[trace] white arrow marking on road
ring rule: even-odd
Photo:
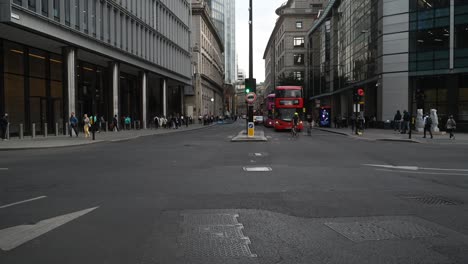
[[[464,172],[468,172],[468,169],[454,169],[434,168],[428,168],[412,166],[399,166],[387,165],[367,164],[362,164],[365,166],[375,167],[391,169],[397,169],[414,171],[423,170],[441,171],[445,171]]]
[[[68,214],[52,218],[41,221],[34,225],[23,225],[0,230],[0,249],[7,251],[11,250],[52,230],[61,226],[71,221],[89,213],[100,207],[96,207],[88,209]]]
[[[29,202],[37,200],[46,198],[48,196],[42,196],[38,197],[26,200],[13,203],[1,206],[0,205],[0,209],[8,208],[9,207],[20,204]]]

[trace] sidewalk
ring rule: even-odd
[[[128,130],[122,130],[119,132],[103,132],[95,134],[95,140],[88,138],[84,138],[84,133],[80,132],[79,137],[73,137],[61,135],[59,136],[50,135],[46,138],[40,135],[33,139],[29,136],[21,140],[18,138],[12,138],[7,141],[0,141],[0,151],[13,150],[36,149],[54,148],[78,146],[108,142],[114,142],[125,141],[147,136],[158,135],[180,132],[190,131],[205,128],[212,126],[205,126],[198,124],[191,124],[188,128],[184,126],[178,129],[166,129],[162,128],[156,129]]]
[[[455,140],[450,140],[448,134],[442,133],[433,133],[435,138],[431,139],[429,135],[427,135],[427,138],[423,138],[423,133],[412,131],[412,139],[409,139],[409,134],[401,134],[398,132],[391,129],[365,129],[362,135],[357,135],[351,131],[351,128],[327,128],[315,127],[314,129],[347,136],[357,139],[367,140],[374,141],[395,141],[399,142],[420,143],[450,144],[468,144],[468,134],[464,133],[455,133]]]

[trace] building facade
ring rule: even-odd
[[[236,79],[235,80],[236,72],[236,50],[235,17],[236,16],[235,9],[235,0],[206,0],[211,9],[211,15],[214,24],[222,40],[224,46],[225,64],[225,82],[228,84],[234,84]]]
[[[348,117],[354,112],[352,95],[355,88],[365,88],[365,97],[359,109],[368,119],[375,117],[381,124],[392,119],[397,110],[412,110],[413,116],[420,107],[426,114],[431,109],[437,109],[441,124],[445,124],[447,116],[453,114],[463,128],[468,122],[467,111],[468,35],[468,2],[456,0],[438,0],[412,1],[402,0],[389,1],[375,0],[330,0],[320,19],[308,32],[308,56],[310,62],[307,67],[306,86],[310,106],[332,106],[332,116],[343,116]]]
[[[69,115],[74,111],[79,119],[85,114],[102,116],[108,121],[114,116],[129,116],[134,120],[139,120],[145,126],[153,115],[170,115],[184,112],[183,101],[184,86],[191,86],[190,39],[190,4],[184,0],[171,1],[167,0],[71,0],[67,1],[45,0],[0,0],[0,59],[0,111],[9,113],[11,125],[10,133],[18,132],[19,124],[24,124],[25,132],[31,132],[32,124],[35,124],[36,133],[43,133],[47,125],[50,132],[55,130],[55,124],[59,123],[59,130],[64,132]]]
[[[307,32],[312,26],[322,8],[323,0],[289,0],[276,10],[276,13],[279,17],[272,32],[263,56],[265,63],[265,85],[267,92],[272,92],[278,84],[289,79],[293,79],[302,84],[305,78],[306,54],[306,38]]]
[[[186,106],[188,115],[198,116],[202,115],[211,115],[220,116],[224,115],[224,88],[224,59],[223,55],[224,49],[222,41],[214,25],[210,15],[210,9],[205,0],[192,0],[192,61],[194,65],[194,87],[195,91],[194,96],[186,97]]]

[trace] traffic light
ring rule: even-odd
[[[245,90],[246,94],[251,92],[256,93],[256,79],[252,78],[249,78],[245,79]]]
[[[356,103],[360,103],[362,101],[365,94],[365,92],[363,88],[359,88],[355,90],[353,94],[353,102]]]

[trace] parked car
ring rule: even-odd
[[[263,116],[254,116],[254,123],[257,124],[263,124]]]

